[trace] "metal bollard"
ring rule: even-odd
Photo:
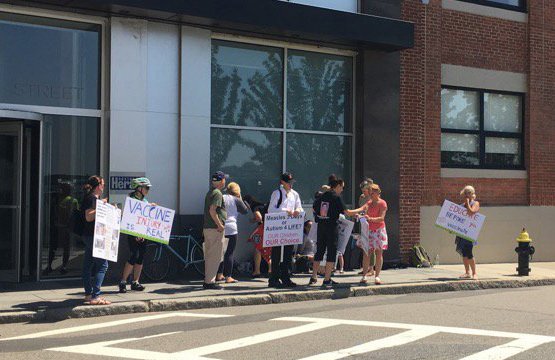
[[[522,231],[517,238],[518,245],[515,249],[518,255],[518,266],[516,269],[519,276],[528,276],[531,270],[529,267],[529,262],[532,256],[535,252],[535,248],[532,246],[530,244],[532,240],[529,236],[524,227]]]

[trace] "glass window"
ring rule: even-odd
[[[215,40],[212,47],[212,84],[211,171],[221,170],[230,174],[231,180],[236,181],[241,185],[243,193],[253,195],[263,202],[268,202],[272,191],[278,187],[279,176],[284,170],[292,171],[297,180],[296,187],[304,204],[312,204],[314,192],[327,182],[329,174],[334,173],[346,180],[345,203],[352,203],[351,153],[352,135],[352,58],[343,56],[287,49],[287,62],[282,61],[285,49]],[[283,103],[287,103],[287,123],[284,124]],[[288,74],[284,83],[283,74]],[[268,129],[260,130],[260,126]]]
[[[348,57],[294,50],[288,50],[287,88],[287,127],[291,129],[318,130],[337,132],[350,132],[352,115],[352,58]]]
[[[488,137],[485,140],[486,164],[490,165],[515,166],[521,165],[521,145],[519,139],[509,138]]]
[[[441,94],[441,124],[442,128],[469,130],[479,130],[479,94],[474,91],[468,91],[448,89],[442,89]]]
[[[282,127],[283,109],[283,49],[246,44],[232,43],[214,40],[212,44],[212,79],[211,112],[212,124],[218,124],[263,127]]]
[[[484,126],[486,131],[508,132],[517,133],[521,132],[521,125],[522,111],[521,102],[522,98],[520,96],[500,94],[484,93]]]
[[[243,195],[251,194],[264,203],[277,185],[282,166],[282,133],[270,131],[238,130],[223,128],[211,128],[211,173],[220,170],[230,175],[229,181],[236,181],[242,188]]]
[[[99,132],[100,120],[95,118],[55,115],[48,115],[44,117],[43,128],[43,212],[42,261],[41,265],[42,277],[58,277],[62,275],[73,277],[81,275],[82,264],[83,244],[70,230],[69,225],[72,210],[81,203],[83,196],[82,186],[90,176],[99,173],[100,134]]]
[[[95,109],[100,108],[100,25],[89,24],[12,14],[0,13],[0,41],[2,47],[0,54],[0,102],[5,103]]]
[[[358,0],[284,0],[292,3],[296,3],[318,7],[326,8],[336,10],[350,12],[358,12]]]
[[[323,185],[327,183],[328,176],[333,173],[345,180],[344,199],[350,199],[351,185],[351,158],[351,138],[342,136],[289,133],[287,137],[287,169],[294,173],[296,181],[295,188],[300,194],[303,203],[312,203],[314,200],[314,194]],[[306,166],[312,164],[316,166]]]
[[[523,157],[522,150],[523,136],[522,132],[523,126],[523,95],[519,94],[498,93],[484,90],[475,90],[444,88],[441,92],[441,125],[442,129],[441,146],[441,159],[442,167],[462,167],[512,169],[523,167]]]
[[[460,0],[463,1],[473,3],[486,6],[496,7],[504,9],[520,11],[525,12],[527,8],[526,4],[526,0]]]
[[[442,164],[448,163],[448,164],[464,166],[471,165],[479,165],[479,136],[467,134],[455,134],[443,133],[441,137],[441,152]]]

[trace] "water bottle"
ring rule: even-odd
[[[434,264],[432,265],[437,266],[441,265],[440,264],[439,259],[439,254],[436,254],[435,261],[434,259]]]

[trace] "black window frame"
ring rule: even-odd
[[[478,113],[479,119],[479,130],[473,130],[451,129],[441,127],[441,134],[447,133],[452,134],[462,134],[477,135],[479,138],[479,150],[478,155],[479,165],[444,164],[441,160],[441,168],[485,169],[498,170],[525,170],[524,158],[525,124],[525,93],[465,87],[442,85],[441,89],[468,91],[477,92],[479,97],[479,109]],[[493,131],[488,131],[484,130],[485,121],[484,112],[484,97],[485,93],[516,96],[521,98],[521,129],[520,133]],[[485,146],[486,138],[496,138],[511,138],[520,140],[520,165],[510,166],[504,165],[486,164],[486,151]]]
[[[485,6],[498,8],[508,10],[520,12],[527,13],[527,0],[519,0],[520,4],[516,6],[499,3],[489,0],[458,0],[464,2],[472,3]]]

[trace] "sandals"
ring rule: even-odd
[[[365,277],[367,276],[363,276],[360,281],[359,284],[364,285],[366,285],[368,282],[367,278]]]
[[[226,284],[234,283],[238,283],[238,280],[235,279],[231,277],[228,277],[225,281]]]
[[[97,297],[99,298],[91,299],[88,303],[88,305],[109,305],[112,303],[106,299],[102,297]]]
[[[470,279],[473,277],[468,273],[466,273],[461,275],[460,274],[459,279]]]
[[[381,285],[382,283],[380,278],[379,277],[375,277],[375,285]]]

